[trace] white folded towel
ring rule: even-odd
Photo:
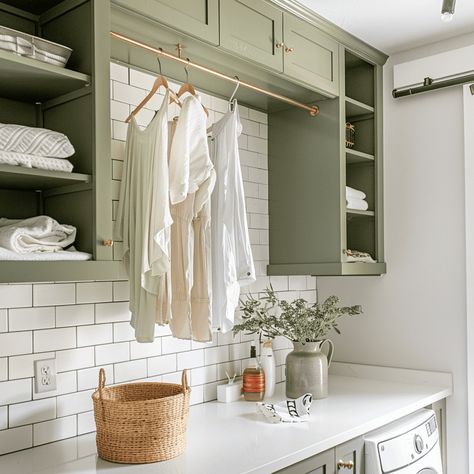
[[[57,221],[47,216],[38,216],[20,221],[15,220],[9,225],[0,226],[0,247],[22,254],[37,252],[55,252],[63,250],[74,242],[76,234],[76,228],[72,226],[59,224]],[[3,219],[1,223],[6,223]]]
[[[274,423],[286,422],[291,423],[309,421],[309,413],[312,402],[312,394],[307,393],[296,399],[290,399],[274,404],[261,402],[257,403],[257,410],[266,417],[269,422]]]
[[[346,261],[349,263],[358,263],[356,262],[365,263],[376,263],[376,262],[369,253],[355,250],[347,249],[345,253],[346,255]]]
[[[0,247],[0,261],[87,261],[92,259],[92,255],[88,253],[78,251],[71,247],[66,250],[63,250],[55,252],[42,252],[22,254]]]
[[[362,200],[366,198],[366,194],[363,192],[355,189],[348,186],[346,186],[346,199],[351,199],[353,198],[358,199],[362,199]]]
[[[368,204],[365,200],[361,199],[352,198],[348,199],[346,197],[346,205],[347,209],[360,210],[364,211],[368,209]]]

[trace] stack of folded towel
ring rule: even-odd
[[[4,164],[58,171],[72,172],[73,167],[72,163],[66,159],[73,155],[75,151],[68,138],[64,134],[54,131],[46,129],[12,124],[4,124],[0,123],[0,164]]]
[[[47,216],[38,216],[22,220],[0,218],[0,260],[89,260],[92,256],[86,253],[80,252],[71,247],[75,239],[76,233],[76,228],[70,225],[60,224],[55,220]]]
[[[357,190],[346,185],[346,205],[347,209],[358,210],[366,211],[368,208],[368,204],[366,200],[365,201],[366,195],[364,192]]]

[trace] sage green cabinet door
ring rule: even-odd
[[[334,455],[334,449],[329,450],[304,460],[281,470],[276,472],[278,474],[334,474],[335,470]]]
[[[170,26],[171,27],[215,45],[219,45],[218,9],[219,11],[218,0],[113,0],[115,3],[137,12],[147,17]]]
[[[315,88],[323,90],[335,95],[339,95],[338,66],[338,43],[324,34],[314,26],[285,12],[283,20],[284,24],[284,73]]]
[[[335,448],[336,472],[338,474],[362,474],[365,472],[364,459],[364,441],[362,437],[359,437],[340,445]]]
[[[280,72],[283,71],[282,19],[283,15],[280,10],[264,2],[252,0],[220,0],[220,35],[222,47],[246,59],[251,60]]]

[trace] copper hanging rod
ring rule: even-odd
[[[259,87],[250,83],[240,80],[236,77],[229,76],[223,73],[199,64],[192,62],[187,59],[179,57],[167,52],[160,48],[156,48],[118,33],[110,31],[110,35],[114,38],[139,47],[166,58],[179,62],[190,67],[192,67],[220,78],[226,80],[235,84],[240,83],[240,87],[245,87],[252,90],[303,109],[308,111],[312,117],[319,114],[319,107],[315,105],[311,106],[302,103],[287,97]]]

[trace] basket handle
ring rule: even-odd
[[[189,387],[187,379],[187,370],[185,369],[183,369],[182,376],[182,382],[183,392],[189,390]]]
[[[99,380],[98,389],[101,390],[105,388],[106,378],[105,370],[102,368],[100,368],[99,373]]]

